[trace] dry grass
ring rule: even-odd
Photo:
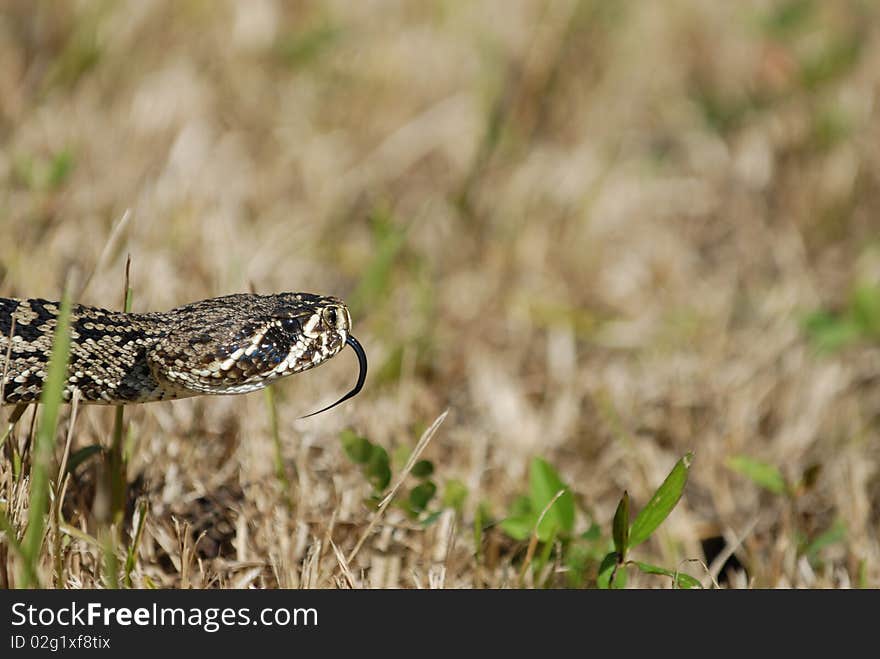
[[[679,457],[696,453],[686,496],[640,555],[670,567],[733,552],[748,571],[729,571],[726,585],[839,587],[880,584],[880,396],[880,342],[865,341],[818,355],[802,329],[805,312],[843,308],[857,283],[880,283],[880,109],[880,16],[869,2],[605,2],[594,0],[452,2],[166,1],[115,3],[17,0],[0,11],[0,295],[58,298],[71,271],[92,279],[82,303],[119,307],[125,254],[132,254],[133,309],[149,311],[230,292],[302,290],[341,295],[352,302],[356,332],[371,358],[371,377],[359,398],[311,420],[296,419],[347,388],[355,366],[349,353],[275,388],[286,492],[276,477],[271,421],[263,395],[188,400],[126,409],[132,501],[117,553],[124,565],[135,496],[140,496],[143,531],[131,564],[134,587],[507,587],[519,584],[527,543],[514,543],[494,525],[475,535],[474,519],[500,519],[527,485],[528,461],[537,455],[556,465],[578,501],[577,532],[596,520],[606,533],[623,489],[641,506]],[[451,411],[425,450],[439,486],[456,477],[469,489],[464,505],[422,526],[391,505],[355,554],[352,550],[374,520],[368,481],[342,450],[338,433],[348,426],[389,450],[414,446],[425,428],[447,408]],[[99,460],[92,458],[75,471],[43,548],[42,583],[87,588],[101,585]],[[25,528],[29,481],[14,474],[8,446],[0,464],[0,498],[18,534]],[[80,406],[70,449],[113,441],[113,410]],[[728,467],[737,454],[778,466],[797,492],[775,496]],[[570,584],[558,560],[546,575],[523,574],[522,586]],[[27,444],[31,412],[18,424],[12,441]],[[62,460],[69,409],[59,429],[57,459]],[[843,531],[825,546],[806,548],[834,528]],[[657,577],[633,576],[632,585],[668,585]],[[708,557],[703,540],[725,539]],[[0,541],[0,561],[10,565],[9,545]],[[596,565],[585,563],[585,584],[593,583]]]

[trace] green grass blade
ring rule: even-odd
[[[116,541],[117,527],[114,525],[99,530],[99,541],[102,549],[103,559],[103,579],[105,588],[110,589],[119,589],[118,559],[116,555]]]
[[[273,442],[273,458],[276,477],[283,496],[284,501],[288,509],[293,509],[293,501],[291,497],[290,486],[290,482],[287,476],[283,456],[283,451],[280,433],[279,420],[274,388],[270,386],[264,389],[264,396],[269,416],[271,434]]]
[[[468,496],[468,490],[464,483],[457,479],[453,478],[446,481],[442,500],[443,508],[451,508],[460,513]]]
[[[687,481],[689,469],[694,455],[689,453],[678,461],[662,484],[657,490],[644,508],[639,512],[630,529],[628,549],[632,549],[648,539],[653,532],[667,517],[680,499]]]
[[[42,412],[36,435],[31,471],[28,525],[22,543],[22,552],[25,563],[18,582],[24,587],[34,587],[44,530],[45,518],[49,503],[50,469],[54,454],[55,436],[67,372],[70,347],[70,321],[71,303],[69,294],[65,291],[59,311],[47,376],[40,400]]]
[[[788,490],[787,483],[778,468],[773,465],[759,461],[744,455],[731,456],[727,461],[727,467],[745,476],[760,486],[775,494],[785,494]]]
[[[612,532],[615,549],[621,562],[625,560],[629,535],[629,499],[628,492],[625,491],[617,507],[613,520]]]
[[[375,209],[371,217],[375,245],[372,258],[361,275],[359,284],[349,297],[348,305],[353,315],[361,315],[363,311],[386,297],[391,287],[393,270],[398,258],[406,243],[407,227],[396,226],[390,213],[382,209]]]
[[[145,499],[138,502],[135,529],[132,535],[132,541],[128,549],[124,570],[124,584],[126,588],[132,588],[131,574],[136,564],[138,549],[141,541],[143,530],[145,525],[147,510],[147,503]]]
[[[104,521],[106,525],[98,531],[103,553],[104,584],[108,588],[119,588],[119,581],[117,549],[119,545],[119,530],[124,520],[127,488],[127,463],[125,457],[124,434],[124,405],[118,405],[115,410],[112,443],[108,456],[106,480],[110,496],[110,519]],[[130,255],[125,262],[124,287],[123,312],[129,313],[132,307],[133,290],[130,284],[130,274],[131,260]]]
[[[703,589],[703,587],[699,580],[686,573],[680,572],[675,577],[677,586],[682,589]]]
[[[117,525],[121,523],[124,515],[127,481],[127,466],[125,461],[123,440],[124,428],[124,405],[117,405],[115,411],[112,446],[109,456],[110,488],[111,498],[112,522]],[[131,311],[132,305],[133,289],[129,286],[130,276],[130,256],[126,262],[125,277],[125,285],[123,309],[126,313]]]
[[[808,558],[812,560],[817,558],[822,549],[845,540],[847,536],[847,529],[845,524],[839,519],[826,531],[822,533],[812,540],[805,548],[804,553]]]
[[[533,511],[539,514],[551,503],[561,489],[565,491],[552,504],[538,524],[537,533],[539,540],[545,542],[557,531],[561,531],[567,534],[572,532],[574,521],[574,499],[569,487],[563,482],[554,468],[547,462],[540,458],[535,458],[532,462],[530,470],[530,494]]]
[[[681,572],[677,572],[658,566],[641,562],[635,561],[631,563],[636,565],[640,571],[646,574],[659,575],[666,576],[672,579],[677,587],[685,589],[702,589],[702,584],[695,578],[688,574]]]
[[[610,552],[605,556],[601,562],[597,578],[597,586],[601,589],[621,589],[625,587],[627,580],[626,565],[618,562],[618,556],[617,552]]]

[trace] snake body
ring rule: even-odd
[[[340,352],[347,343],[357,352],[361,369],[356,387],[335,405],[359,392],[366,374],[366,358],[360,345],[349,332],[352,323],[347,306],[339,298],[294,292],[269,295],[235,294],[194,302],[165,312],[127,313],[80,305],[72,306],[70,337],[71,349],[63,397],[69,401],[77,389],[83,403],[128,404],[176,399],[198,395],[247,393],[264,387],[279,378],[317,366]],[[39,400],[46,379],[60,304],[41,299],[0,298],[0,403],[21,404]]]

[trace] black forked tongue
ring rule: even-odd
[[[328,410],[357,395],[361,390],[364,384],[366,378],[368,365],[366,355],[364,350],[360,343],[352,336],[348,335],[346,340],[346,344],[352,347],[358,358],[359,366],[359,373],[357,381],[353,389],[341,398],[332,404],[317,411],[299,418],[307,418]]]

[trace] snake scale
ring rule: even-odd
[[[265,295],[237,294],[197,301],[165,312],[127,313],[80,305],[72,305],[70,358],[63,396],[68,402],[77,389],[83,402],[116,405],[168,400],[207,394],[236,394],[258,390],[282,377],[320,365],[349,345],[357,353],[360,369],[357,383],[349,393],[322,412],[357,394],[365,382],[367,367],[366,355],[360,343],[350,334],[351,320],[347,306],[338,298],[298,292]],[[47,374],[60,304],[41,299],[0,298],[0,403],[23,404],[39,400]]]

